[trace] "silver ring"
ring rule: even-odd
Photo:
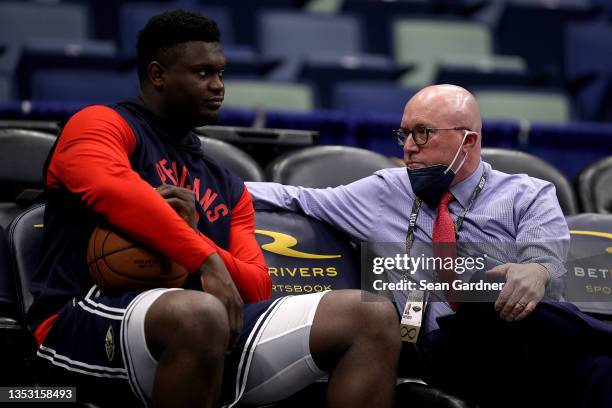
[[[518,300],[517,305],[520,306],[521,308],[525,308],[525,304],[519,301]]]

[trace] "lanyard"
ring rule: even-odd
[[[458,238],[458,234],[463,222],[464,218],[483,189],[487,179],[488,175],[487,169],[485,168],[478,184],[472,192],[468,205],[460,215],[454,222],[454,227],[457,240]],[[414,234],[416,223],[423,201],[417,197],[414,201],[409,219],[408,231],[406,238],[406,253],[410,256],[411,249],[414,241]]]

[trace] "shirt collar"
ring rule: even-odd
[[[472,194],[479,182],[484,169],[484,165],[482,160],[481,160],[476,170],[467,178],[451,187],[450,186],[450,191],[461,206],[465,209],[468,205]]]

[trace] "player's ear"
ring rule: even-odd
[[[158,88],[159,87],[163,87],[165,80],[165,70],[164,66],[157,61],[154,60],[149,63],[148,68],[148,75],[149,79],[154,87]]]

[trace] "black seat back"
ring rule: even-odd
[[[578,185],[582,207],[585,212],[593,212],[605,214],[612,214],[612,157],[608,157],[594,163],[581,172],[578,179]]]
[[[267,176],[269,181],[298,186],[319,188],[334,187],[352,182],[371,175],[375,171],[385,168],[397,167],[391,160],[384,156],[368,150],[353,147],[341,146],[315,146],[283,154],[269,164],[266,170]]]
[[[11,224],[9,231],[9,242],[13,263],[16,273],[15,280],[18,287],[17,293],[19,305],[22,313],[25,315],[32,303],[33,298],[30,292],[30,282],[39,265],[40,258],[39,253],[43,235],[43,225],[44,205],[40,204],[32,207],[19,215]]]
[[[602,315],[612,318],[612,288],[610,276],[610,265],[612,265],[612,214],[602,214],[586,213],[577,215],[566,217],[571,236],[571,243],[568,257],[565,294],[567,300],[572,302],[583,311]]]
[[[577,201],[573,190],[570,184],[564,175],[552,165],[545,161],[537,157],[527,153],[515,150],[498,148],[482,148],[481,155],[483,161],[490,163],[493,169],[512,174],[525,173],[532,177],[542,179],[551,182],[555,187],[558,200],[562,210],[565,215],[572,215],[577,213]]]
[[[19,309],[17,301],[16,288],[14,280],[13,269],[8,243],[5,232],[0,225],[0,320],[4,318],[15,319],[17,318]]]
[[[344,235],[329,225],[304,215],[288,212],[256,211],[256,238],[262,249],[273,283],[273,297],[277,298],[286,295],[303,294],[333,289],[356,289],[360,287],[360,266],[358,253]]]
[[[224,141],[206,137],[200,137],[203,153],[228,169],[245,181],[265,181],[265,176],[263,170],[255,160],[244,151]]]
[[[51,134],[32,130],[9,128],[0,128],[0,186],[0,226],[7,228],[13,218],[39,199],[44,188],[43,167],[48,154],[57,138]]]

